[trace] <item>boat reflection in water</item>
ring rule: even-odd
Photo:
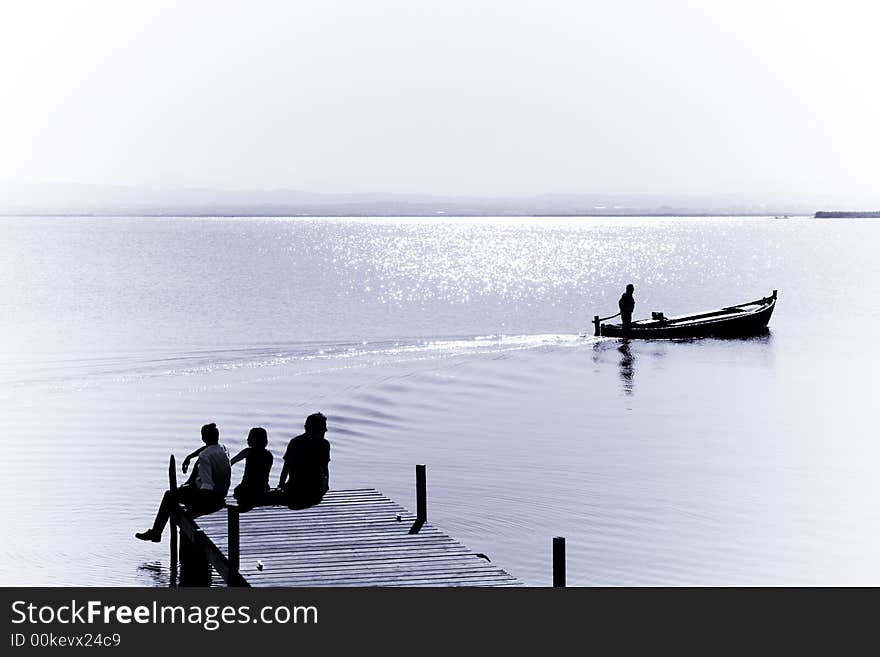
[[[593,362],[607,371],[608,365],[615,364],[622,395],[628,397],[635,395],[636,374],[641,369],[651,379],[651,371],[658,372],[665,369],[664,361],[673,353],[697,364],[706,358],[697,354],[716,353],[717,363],[729,363],[731,354],[736,354],[735,360],[765,367],[773,367],[772,334],[767,327],[754,334],[737,338],[691,338],[650,341],[634,340],[627,338],[598,340],[593,346]],[[755,348],[745,348],[751,344]]]
[[[633,391],[635,368],[635,356],[633,353],[628,339],[623,339],[617,350],[621,355],[619,363],[619,374],[624,395],[633,395]]]
[[[646,362],[656,367],[661,359],[666,356],[666,348],[656,348],[645,350],[640,350],[638,344],[625,338],[620,340],[599,340],[593,347],[593,362],[604,369],[613,361],[617,367],[617,374],[621,387],[621,393],[626,397],[634,396],[636,375],[640,359],[647,358]]]

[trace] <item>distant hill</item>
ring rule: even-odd
[[[0,184],[0,215],[190,216],[639,216],[716,215],[811,215],[821,203],[780,194],[731,194],[711,195],[657,194],[599,194],[585,193],[494,196],[453,196],[389,193],[318,193],[287,189],[255,189],[164,188],[81,184]]]
[[[814,216],[817,218],[880,218],[880,211],[817,211]]]

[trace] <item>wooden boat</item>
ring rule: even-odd
[[[764,330],[769,322],[777,301],[777,290],[773,290],[772,295],[761,299],[723,308],[719,310],[684,316],[667,318],[661,313],[652,313],[652,318],[631,322],[629,330],[625,331],[621,324],[604,324],[599,316],[594,316],[595,336],[647,339],[687,338],[708,336],[735,337],[753,335]]]

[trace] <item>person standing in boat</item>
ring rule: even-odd
[[[633,295],[634,289],[634,285],[630,283],[626,287],[625,293],[621,296],[618,304],[619,306],[622,327],[624,331],[629,331],[632,320],[632,315],[634,311],[635,303]]]

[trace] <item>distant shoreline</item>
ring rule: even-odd
[[[224,189],[189,187],[174,188],[62,183],[18,184],[0,182],[0,216],[128,216],[271,217],[311,216],[330,217],[444,217],[511,216],[539,217],[752,216],[811,216],[821,208],[856,209],[875,206],[876,200],[809,198],[784,192],[707,194],[669,193],[538,193],[466,195],[382,192],[314,192],[291,189]]]
[[[815,218],[880,218],[880,211],[817,211],[814,215]]]
[[[555,218],[631,218],[654,217],[660,218],[715,217],[810,217],[809,213],[725,212],[670,212],[666,213],[648,212],[616,213],[536,213],[532,212],[480,213],[448,212],[422,213],[396,213],[392,212],[378,213],[341,213],[335,212],[313,213],[191,213],[124,212],[100,213],[74,212],[0,212],[0,217],[24,217],[117,218],[132,217],[155,218],[340,218],[468,218],[494,217]]]

